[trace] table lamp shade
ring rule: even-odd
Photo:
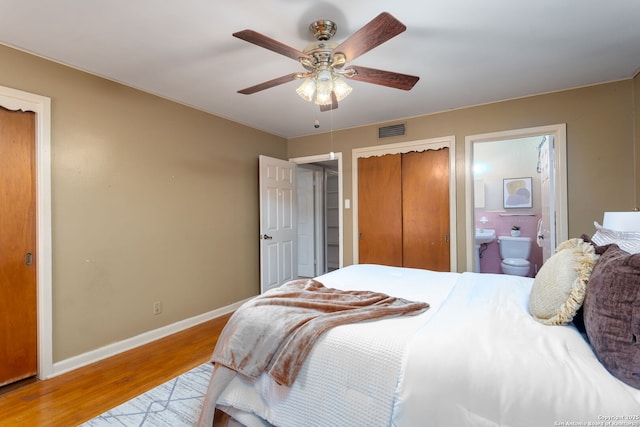
[[[627,212],[605,212],[603,220],[603,228],[612,230],[625,232],[636,231],[640,231],[640,211],[629,211]]]

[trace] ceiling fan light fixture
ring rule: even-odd
[[[316,84],[315,80],[310,78],[306,78],[300,86],[295,90],[301,98],[308,102],[312,102],[316,89]]]
[[[332,76],[329,71],[323,70],[318,73],[316,80],[316,98],[315,103],[319,105],[327,105],[332,104],[333,100],[332,101],[331,95],[334,85]]]
[[[320,105],[332,105],[334,101],[332,94],[333,91],[336,101],[341,101],[351,93],[352,89],[341,77],[334,73],[329,69],[324,69],[317,72],[314,76],[306,78],[304,80],[296,90],[296,93],[303,99],[308,102],[314,101],[315,94],[315,104]]]
[[[333,79],[332,72],[327,69],[323,69],[319,71],[318,71],[316,79],[319,82],[331,82]]]
[[[336,96],[337,101],[341,101],[347,97],[352,91],[352,87],[347,84],[342,78],[336,77],[333,83],[333,90]]]
[[[331,96],[332,90],[331,91],[332,84],[330,81],[328,84],[324,84],[318,83],[316,99],[315,100],[315,104],[320,105],[330,105],[333,101]]]

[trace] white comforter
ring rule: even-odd
[[[317,278],[326,286],[342,289],[373,290],[408,299],[428,302],[431,308],[421,315],[340,326],[329,331],[315,344],[292,388],[278,386],[265,374],[253,383],[237,376],[222,394],[217,404],[247,426],[433,426],[524,426],[605,425],[607,421],[629,417],[639,426],[640,392],[615,379],[601,365],[584,339],[572,326],[545,326],[532,319],[527,310],[528,296],[533,279],[502,275],[467,273],[439,273],[423,270],[356,264]]]

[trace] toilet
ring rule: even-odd
[[[530,237],[498,236],[499,251],[502,261],[501,266],[503,273],[518,276],[528,276],[530,269],[530,262],[528,261],[532,240]]]

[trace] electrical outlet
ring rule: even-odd
[[[160,314],[162,311],[162,303],[159,301],[153,303],[153,314],[156,315]]]

